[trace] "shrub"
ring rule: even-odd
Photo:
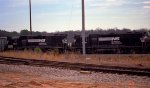
[[[41,53],[42,52],[41,48],[37,47],[34,49],[34,52]]]
[[[56,49],[52,50],[52,53],[54,56],[59,55],[59,49]]]

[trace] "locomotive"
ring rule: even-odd
[[[86,53],[91,54],[103,53],[104,54],[114,54],[118,53],[119,54],[138,53],[150,53],[150,34],[147,32],[143,33],[139,32],[129,32],[131,33],[115,34],[112,33],[108,34],[89,34],[86,38]],[[68,35],[64,34],[54,34],[56,35],[44,36],[27,36],[9,37],[0,37],[0,51],[9,50],[15,50],[34,49],[38,47],[39,48],[44,51],[57,49],[59,52],[72,51],[77,51],[82,52],[82,39],[80,35],[74,35],[73,40],[72,42],[69,42]]]
[[[10,50],[14,49],[15,50],[20,50],[29,49],[34,50],[35,48],[39,48],[44,51],[50,50],[57,49],[61,52],[66,48],[67,42],[66,44],[66,39],[67,35],[63,34],[58,34],[60,35],[43,36],[26,36],[10,37],[4,37],[6,38],[0,37],[0,49],[1,51],[6,50]]]
[[[86,53],[105,53],[103,54],[108,53],[110,54],[115,53],[123,54],[132,53],[149,53],[150,51],[150,37],[149,33],[132,32],[131,33],[117,34],[112,34],[114,33],[108,34],[91,34],[86,37]],[[74,49],[76,49],[76,51],[82,51],[82,40],[81,36],[77,35],[73,37],[76,39],[74,40],[76,40],[74,44],[73,45]]]

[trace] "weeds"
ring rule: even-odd
[[[108,54],[110,55],[106,54],[106,55],[104,54],[86,55],[86,57],[85,57],[78,53],[68,52],[67,52],[64,54],[58,54],[60,53],[56,50],[55,50],[51,52],[50,51],[48,52],[44,52],[46,53],[41,52],[41,50],[37,48],[36,50],[32,51],[28,50],[20,51],[14,51],[0,52],[0,56],[16,57],[20,58],[35,59],[43,60],[58,61],[68,62],[77,63],[84,63],[93,64],[108,65],[131,66],[135,67],[138,66],[142,67],[146,67],[150,68],[150,55],[148,54],[143,55],[142,53],[141,55],[135,54],[123,54],[125,55],[117,54],[118,55],[114,54],[115,55]],[[84,59],[87,58],[89,59]]]

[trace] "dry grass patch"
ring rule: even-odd
[[[4,52],[0,52],[0,56],[12,57],[21,58],[32,59],[45,60],[60,61],[74,61],[78,58],[81,58],[82,56],[83,55],[72,53],[60,54],[53,52],[47,52],[45,53],[41,52],[27,51],[8,51]]]
[[[81,54],[75,53],[70,53],[60,54],[53,52],[48,52],[44,53],[40,52],[26,51],[7,51],[5,52],[0,52],[0,56],[15,57],[20,58],[35,59],[42,60],[59,61],[69,62],[76,63],[83,63],[94,64],[105,65],[124,66],[139,67],[143,68],[147,67],[145,68],[150,68],[150,54],[138,54],[140,55],[136,54],[100,54],[90,55],[86,55],[86,57],[82,56]]]

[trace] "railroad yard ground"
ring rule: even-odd
[[[89,74],[84,73],[80,73],[79,71],[63,69],[52,68],[48,67],[38,67],[22,65],[12,65],[0,64],[0,88],[149,88],[150,84],[150,78],[145,76],[135,76],[123,75],[104,73],[95,73],[93,72]]]
[[[12,57],[19,58],[36,59],[41,60],[58,61],[64,62],[79,63],[94,64],[108,66],[115,66],[126,67],[143,68],[150,68],[150,54],[104,54],[86,55],[86,57],[82,56],[81,54],[71,53],[59,54],[56,52],[48,52],[44,53],[40,52],[26,51],[8,51],[6,52],[0,52],[0,56]]]
[[[14,65],[0,64],[0,88],[149,88],[150,84],[150,77],[144,76],[133,76],[125,74],[118,74],[104,73],[100,72],[98,73],[94,72],[86,73],[74,70],[56,68],[46,67],[40,67],[24,65]],[[140,68],[150,68],[150,55],[148,54],[120,54],[106,54],[92,55],[88,55],[85,57],[81,56],[83,55],[73,53],[59,54],[55,52],[45,52],[47,53],[28,51],[9,51],[5,52],[0,52],[0,56],[15,57],[20,58],[35,59],[42,60],[59,61],[75,63],[80,63],[95,64],[109,66],[131,67]]]

